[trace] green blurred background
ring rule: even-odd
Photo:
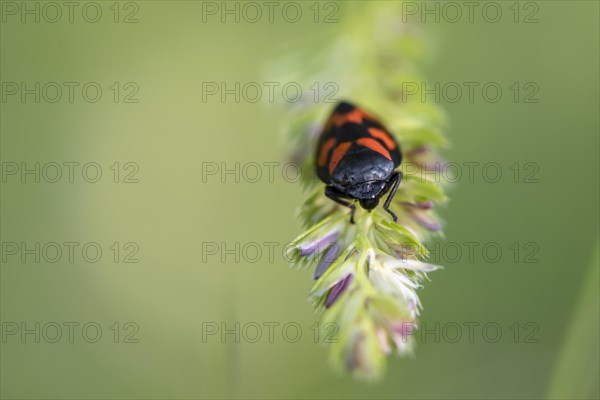
[[[423,67],[431,81],[460,82],[538,83],[537,103],[513,102],[507,92],[499,102],[440,101],[450,117],[448,159],[457,162],[498,162],[504,175],[498,183],[486,183],[477,168],[473,184],[463,179],[452,188],[450,205],[444,211],[446,243],[481,242],[471,262],[465,252],[458,261],[440,260],[447,268],[432,275],[421,294],[425,309],[422,320],[429,328],[455,322],[463,327],[463,337],[456,342],[428,337],[418,345],[414,359],[390,358],[387,373],[379,384],[364,384],[330,371],[326,346],[314,342],[310,327],[318,320],[306,298],[311,282],[310,273],[289,270],[280,248],[302,230],[294,214],[305,196],[299,184],[283,180],[278,166],[272,183],[264,176],[256,183],[211,175],[203,182],[203,164],[284,162],[289,145],[280,133],[285,114],[270,102],[220,101],[218,95],[202,101],[202,82],[277,82],[263,74],[270,61],[294,52],[298,43],[317,48],[334,38],[342,24],[314,23],[309,3],[301,3],[305,16],[297,23],[288,23],[276,13],[274,21],[221,23],[218,16],[203,21],[201,1],[144,1],[119,4],[119,23],[114,23],[113,2],[98,2],[104,14],[98,23],[87,23],[76,10],[74,23],[21,22],[4,9],[1,31],[1,82],[98,82],[104,94],[98,103],[87,103],[76,88],[74,102],[20,101],[18,94],[1,103],[1,157],[3,163],[97,162],[103,170],[102,180],[89,184],[76,174],[74,183],[21,182],[17,174],[2,182],[1,205],[3,256],[1,271],[1,317],[5,336],[1,344],[1,398],[521,398],[598,396],[598,357],[599,43],[598,1],[538,1],[537,24],[516,23],[508,15],[495,24],[481,19],[421,24],[437,44],[431,63]],[[104,250],[98,263],[85,262],[77,251],[73,264],[64,255],[56,264],[7,254],[6,243],[97,242]],[[9,334],[5,330],[25,322],[31,329],[35,323],[96,322],[104,330],[98,343],[87,343],[76,328],[73,344],[64,335],[57,343]],[[206,323],[261,324],[264,336],[255,343],[217,335],[202,338]],[[252,250],[237,263],[234,256],[203,256],[203,244],[211,241],[230,248],[258,242],[263,253],[256,263]],[[538,183],[513,182],[513,163],[536,162]],[[280,328],[291,321],[300,325],[304,334],[295,344],[285,340]],[[500,244],[504,254],[498,262],[487,262],[480,249],[489,242]],[[493,321],[504,330],[496,344],[484,339],[480,327]],[[361,6],[340,1],[336,17],[341,21]],[[123,183],[127,162],[136,162],[138,183]],[[138,244],[137,263],[123,263],[128,241]],[[127,81],[137,84],[136,103],[123,103]],[[137,324],[136,343],[124,343],[127,321]],[[529,241],[537,244],[536,263],[523,263]],[[471,344],[463,323],[480,323]],[[267,337],[269,322],[279,323],[271,344]],[[279,242],[272,261],[264,242]],[[110,86],[119,81],[119,101],[115,104]],[[516,241],[522,250],[515,263],[510,247]],[[121,23],[135,8],[138,23]],[[121,172],[117,184],[110,168],[117,161]],[[527,342],[527,322],[539,328]],[[121,248],[118,263],[110,246],[117,242]],[[110,326],[120,323],[117,344]],[[497,2],[507,14],[511,3]]]

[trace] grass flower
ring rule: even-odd
[[[394,223],[386,212],[379,208],[369,212],[357,208],[354,225],[350,222],[349,210],[334,203],[322,195],[322,188],[318,188],[302,208],[302,215],[311,227],[293,242],[288,251],[296,266],[315,266],[314,283],[309,295],[317,308],[322,311],[324,321],[335,323],[339,329],[339,342],[333,345],[339,350],[333,352],[334,364],[363,378],[375,378],[380,375],[383,365],[383,355],[393,353],[404,354],[412,351],[413,341],[411,334],[415,332],[421,305],[417,291],[429,273],[440,267],[425,262],[428,253],[422,243],[431,233],[439,230],[440,224],[434,213],[434,204],[444,200],[437,191],[432,191],[430,196],[425,196],[427,189],[422,189],[416,201],[412,186],[418,186],[418,182],[411,185],[401,185],[393,202],[393,209],[398,211],[398,222]],[[415,212],[420,213],[417,219]]]
[[[303,166],[308,198],[300,210],[300,217],[307,230],[288,247],[293,266],[314,268],[313,277],[315,281],[309,295],[324,322],[334,323],[338,327],[337,342],[331,345],[331,358],[334,365],[360,378],[371,380],[382,375],[387,354],[396,353],[402,355],[413,352],[417,321],[422,308],[418,293],[430,273],[441,267],[427,263],[428,251],[423,243],[435,235],[441,235],[442,224],[436,211],[447,199],[437,177],[444,164],[437,151],[448,144],[441,132],[445,124],[445,115],[437,105],[403,98],[402,82],[423,83],[418,67],[428,53],[426,40],[416,27],[402,21],[399,5],[391,3],[351,5],[339,36],[321,53],[310,55],[310,65],[294,69],[294,60],[284,60],[277,68],[296,82],[316,82],[319,77],[336,76],[340,97],[356,103],[380,117],[399,142],[403,152],[403,161],[398,169],[404,176],[390,206],[398,218],[395,223],[380,206],[369,212],[357,206],[354,224],[350,220],[350,210],[328,199],[324,194],[324,185],[315,178],[313,153],[326,116],[334,105],[296,103],[289,114],[288,129],[296,150],[291,158]]]

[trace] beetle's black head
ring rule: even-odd
[[[360,205],[367,210],[373,210],[378,204],[379,200],[385,191],[386,183],[385,181],[369,181],[354,185],[346,190],[347,195],[359,201]]]
[[[370,211],[377,207],[377,206],[379,202],[379,198],[376,198],[372,199],[364,199],[358,201],[363,209]]]

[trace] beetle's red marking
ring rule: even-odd
[[[330,129],[332,125],[339,127],[345,123],[350,122],[358,124],[362,124],[364,119],[376,120],[374,118],[362,110],[355,107],[353,110],[347,113],[343,114],[334,114],[330,117],[325,126],[324,131],[326,132]]]
[[[396,145],[394,141],[389,135],[388,133],[382,130],[375,128],[372,127],[368,129],[369,133],[374,137],[379,139],[383,141],[385,145],[388,149],[393,150],[395,149]]]
[[[356,108],[350,112],[344,115],[346,121],[348,122],[352,122],[358,124],[362,124],[363,120],[363,118],[368,117],[366,113],[361,110],[357,108]]]
[[[352,144],[352,142],[343,142],[338,145],[334,150],[331,156],[330,162],[329,165],[329,171],[330,175],[332,174],[340,160]]]
[[[324,142],[320,150],[318,161],[318,165],[321,167],[325,165],[327,160],[327,156],[330,150],[335,144],[335,140],[334,138],[330,138]]]
[[[356,141],[356,143],[360,145],[368,148],[379,153],[384,156],[390,160],[391,160],[391,157],[389,151],[382,145],[377,140],[370,138],[361,138]]]

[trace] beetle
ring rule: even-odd
[[[375,208],[385,193],[389,192],[383,206],[384,210],[389,213],[396,223],[398,217],[388,208],[399,186],[403,174],[394,170],[401,164],[402,158],[400,147],[388,130],[374,117],[360,108],[346,101],[341,101],[335,108],[326,122],[317,144],[315,160],[318,178],[326,184],[325,195],[334,201],[351,209],[351,223],[354,223],[354,215],[356,210],[355,199],[359,202],[360,206],[369,212]]]

